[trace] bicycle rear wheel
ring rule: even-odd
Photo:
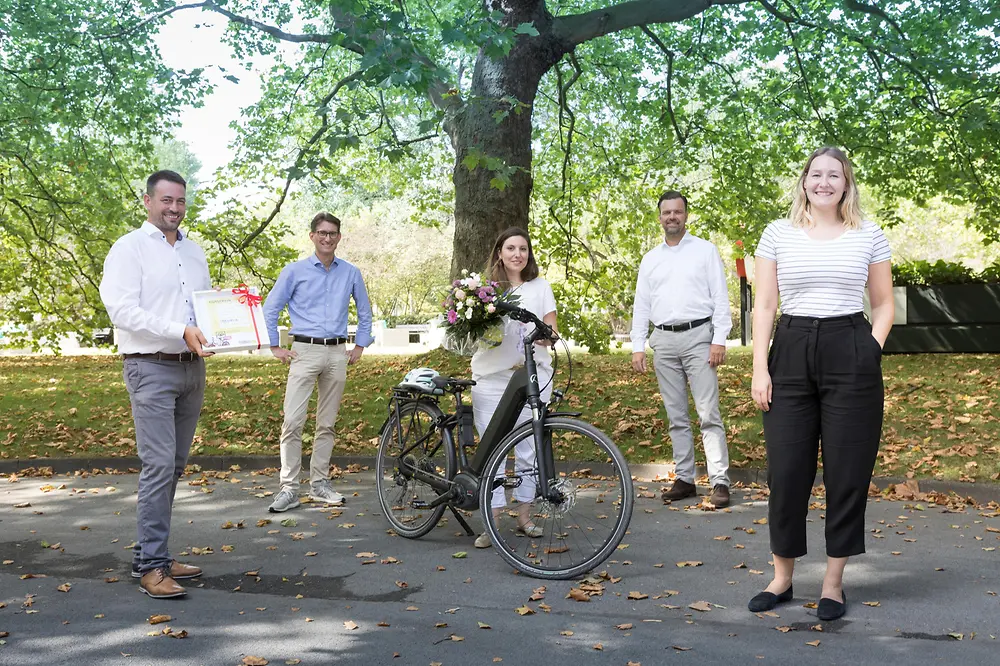
[[[484,522],[498,554],[516,569],[530,576],[547,579],[563,579],[575,577],[601,564],[619,545],[628,527],[634,503],[634,490],[626,461],[612,441],[598,429],[577,419],[555,417],[545,420],[543,446],[551,446],[555,463],[555,478],[552,482],[563,495],[562,501],[552,502],[542,499],[531,424],[525,424],[510,434],[490,457],[483,472],[480,499]],[[522,529],[528,518],[539,532],[534,536]]]
[[[397,428],[397,414],[393,413],[382,427],[377,457],[376,484],[381,508],[395,531],[401,536],[408,538],[419,538],[430,532],[439,521],[446,508],[446,503],[428,509],[429,503],[439,497],[439,492],[426,483],[413,478],[412,471],[416,469],[449,480],[455,475],[456,461],[451,432],[437,429],[436,425],[442,413],[433,402],[413,400],[400,404],[398,415],[400,428]]]

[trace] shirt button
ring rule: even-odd
[[[819,320],[814,320],[813,323],[813,327],[818,327],[819,325]]]

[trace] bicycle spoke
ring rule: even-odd
[[[491,497],[505,506],[491,521],[496,531],[495,545],[502,556],[521,570],[540,577],[566,577],[598,565],[618,546],[631,515],[632,487],[624,461],[613,445],[597,431],[586,425],[576,426],[580,422],[568,419],[558,419],[561,424],[546,425],[552,436],[552,448],[556,464],[554,485],[563,495],[562,501],[550,502],[541,497],[537,465],[515,471],[515,467],[525,467],[523,458],[534,456],[533,438],[529,432],[520,439],[532,443],[530,456],[522,445],[519,455],[516,442],[509,442],[502,454],[497,453],[490,466],[494,473],[504,473],[503,498],[497,492]],[[529,521],[541,534],[533,538],[517,528]],[[526,510],[518,500],[526,500],[529,491],[536,495]],[[483,494],[484,501],[489,493],[487,489]]]

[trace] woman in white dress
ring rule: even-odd
[[[540,277],[528,232],[518,228],[510,228],[500,234],[495,243],[487,263],[486,277],[500,283],[501,291],[519,296],[518,305],[534,314],[555,331],[557,317],[555,300],[550,284]],[[500,346],[476,352],[471,361],[472,376],[477,383],[472,389],[474,420],[478,434],[482,437],[515,370],[524,363],[523,339],[535,326],[511,320],[506,322]],[[542,536],[542,530],[533,523],[531,517],[531,503],[535,497],[535,484],[526,480],[512,492],[517,504],[519,532],[533,538]],[[535,358],[542,401],[547,402],[551,395],[552,365],[547,342],[535,342]],[[517,445],[515,455],[517,468],[532,469],[535,456],[533,441],[529,439]],[[500,486],[493,493],[492,509],[497,516],[506,504],[504,488]],[[487,548],[492,544],[489,535],[483,532],[475,541],[476,548]],[[518,418],[518,425],[531,419],[530,409],[525,406]]]

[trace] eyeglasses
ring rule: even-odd
[[[316,235],[322,238],[327,239],[332,239],[340,235],[340,231],[328,231],[323,230],[319,231],[312,232]]]

